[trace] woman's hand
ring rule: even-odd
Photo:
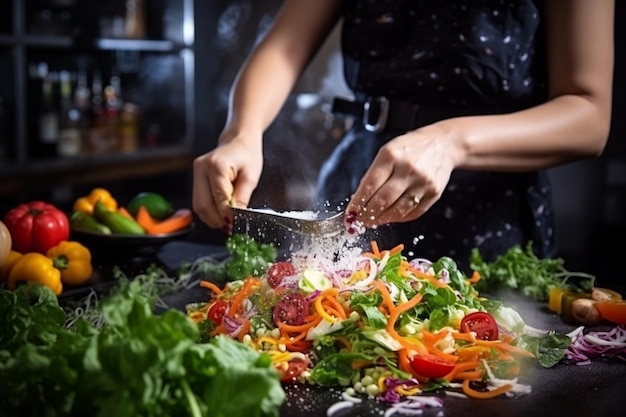
[[[369,228],[383,224],[415,220],[427,211],[441,196],[449,180],[457,161],[461,160],[461,151],[452,129],[447,128],[454,125],[437,123],[399,136],[390,141],[381,148],[371,165],[363,177],[346,210],[346,215],[350,223],[354,220]]]
[[[225,233],[230,234],[232,230],[233,213],[230,207],[234,206],[247,207],[253,191],[258,184],[263,166],[263,159],[261,133],[253,137],[233,134],[226,131],[221,136],[219,141],[220,145],[213,150],[196,158],[193,167],[193,208],[195,212],[204,223],[213,228],[221,228]]]

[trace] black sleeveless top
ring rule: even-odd
[[[346,83],[355,91],[364,92],[370,95],[409,99],[425,104],[465,106],[499,106],[507,108],[524,108],[546,99],[544,37],[540,12],[542,6],[531,0],[447,0],[443,1],[423,0],[346,0],[344,4],[344,19],[342,31],[342,44]]]
[[[344,0],[342,46],[346,82],[356,95],[369,95],[408,100],[425,105],[501,111],[528,107],[546,100],[546,75],[540,3],[530,0]],[[491,261],[514,245],[531,241],[538,256],[549,257],[555,254],[551,192],[548,176],[546,172],[513,173],[463,171],[453,172],[449,183],[441,198],[425,215],[413,222],[387,225],[367,232],[363,237],[364,246],[373,238],[383,247],[404,243],[407,256],[435,259],[449,255],[469,274],[470,249],[477,247],[485,259]],[[318,185],[318,203],[342,206],[346,204],[381,145],[403,132],[370,133],[360,124],[354,124],[322,167]]]

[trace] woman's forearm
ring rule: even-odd
[[[614,0],[600,0],[592,2],[584,0],[546,0],[545,9],[547,45],[549,99],[545,104],[507,115],[457,119],[458,125],[451,129],[450,121],[444,121],[440,127],[449,131],[455,130],[456,149],[460,150],[455,161],[458,168],[515,171],[545,168],[582,158],[598,156],[604,150],[610,129],[614,56]]]
[[[283,5],[274,23],[264,38],[253,51],[236,77],[231,93],[226,128],[238,130],[261,132],[265,131],[275,118],[298,79],[340,17],[340,2],[333,0],[320,0],[313,2],[306,0],[287,0]]]
[[[441,122],[439,127],[448,132],[448,124],[454,123],[454,131],[459,144],[456,166],[463,169],[507,171],[524,171],[551,167],[578,159],[597,156],[602,153],[607,141],[610,127],[610,109],[579,96],[562,96],[542,105],[526,110],[504,115],[465,117]]]

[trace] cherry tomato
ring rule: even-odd
[[[293,383],[298,382],[297,379],[308,367],[308,362],[303,360],[292,360],[288,362],[288,366],[286,370],[279,369],[280,377],[280,381],[284,383]]]
[[[216,325],[220,325],[226,312],[228,308],[228,304],[224,301],[218,300],[213,303],[209,308],[207,312],[207,318],[214,322]]]
[[[274,262],[268,269],[267,274],[267,279],[268,285],[272,288],[277,288],[282,282],[285,277],[291,276],[295,275],[297,271],[294,266],[290,262],[284,261]]]
[[[285,294],[273,309],[273,319],[276,324],[281,323],[292,325],[299,325],[303,323],[308,311],[308,304],[304,297],[299,293],[294,292]]]
[[[498,326],[496,321],[492,315],[486,312],[478,311],[480,312],[474,312],[467,315],[461,320],[460,328],[461,332],[473,332],[476,334],[476,338],[483,340],[496,340],[498,337]]]
[[[414,371],[420,375],[431,378],[441,378],[452,372],[455,366],[454,362],[447,361],[434,355],[415,355],[410,360],[410,364]]]

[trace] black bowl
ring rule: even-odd
[[[71,229],[70,234],[70,238],[83,244],[95,255],[108,257],[127,258],[137,256],[154,255],[162,245],[175,240],[182,240],[195,228],[193,223],[188,227],[171,233],[154,235],[148,234],[139,235],[125,234],[105,234]]]

